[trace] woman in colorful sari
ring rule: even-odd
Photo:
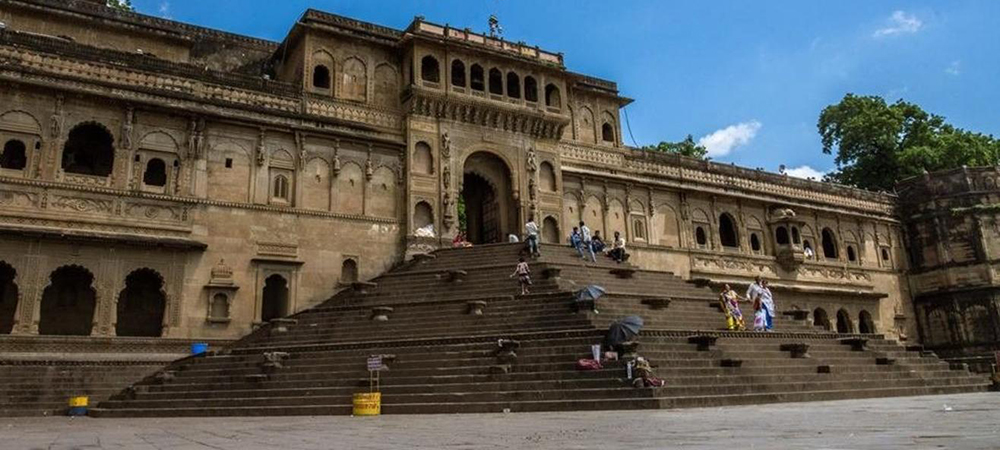
[[[741,331],[745,330],[745,323],[739,305],[739,295],[726,283],[720,296],[720,302],[726,317],[727,328],[731,331]]]

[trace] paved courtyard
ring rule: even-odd
[[[386,416],[371,418],[329,417],[130,419],[48,418],[0,419],[0,448],[61,450],[82,449],[176,450],[219,449],[249,450],[262,449],[643,449],[946,449],[1000,449],[1000,393],[958,395],[659,411],[401,416]]]

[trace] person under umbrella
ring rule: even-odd
[[[611,324],[605,337],[604,345],[610,349],[619,350],[622,343],[629,342],[638,335],[644,323],[641,317],[632,315],[624,318]]]
[[[575,300],[577,306],[577,310],[580,310],[581,306],[588,305],[595,314],[598,313],[596,301],[607,293],[603,287],[596,285],[589,285],[576,293]]]

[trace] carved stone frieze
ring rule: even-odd
[[[49,205],[52,209],[72,211],[76,212],[99,213],[112,214],[114,211],[114,201],[109,199],[101,199],[56,195],[52,197]]]
[[[31,207],[35,205],[37,201],[38,195],[34,193],[6,190],[0,190],[0,205],[15,207]]]

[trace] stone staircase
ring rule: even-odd
[[[0,417],[61,415],[66,413],[69,397],[88,396],[92,405],[121,391],[136,381],[159,371],[166,365],[190,352],[191,340],[135,338],[116,338],[41,336],[7,336],[0,336]],[[226,340],[212,344],[225,345]]]
[[[358,283],[315,308],[269,323],[225,350],[175,362],[92,409],[96,417],[123,417],[350,414],[352,393],[368,391],[367,355],[387,355],[389,370],[382,373],[382,411],[386,414],[667,408],[985,391],[989,382],[983,377],[959,370],[918,349],[907,349],[878,335],[842,335],[821,330],[788,316],[780,316],[774,333],[731,332],[722,330],[723,318],[716,304],[716,294],[665,272],[641,270],[604,259],[586,264],[569,247],[543,246],[543,257],[531,264],[535,283],[530,296],[515,296],[516,282],[509,277],[522,246],[501,244],[462,249],[445,249],[415,260],[368,283]],[[620,362],[587,373],[575,369],[576,360],[589,357],[590,345],[601,341],[608,322],[635,313],[646,319],[637,352],[652,361],[667,387],[656,389],[633,389]],[[610,294],[598,302],[599,314],[575,308],[572,291],[587,284],[601,284]]]

